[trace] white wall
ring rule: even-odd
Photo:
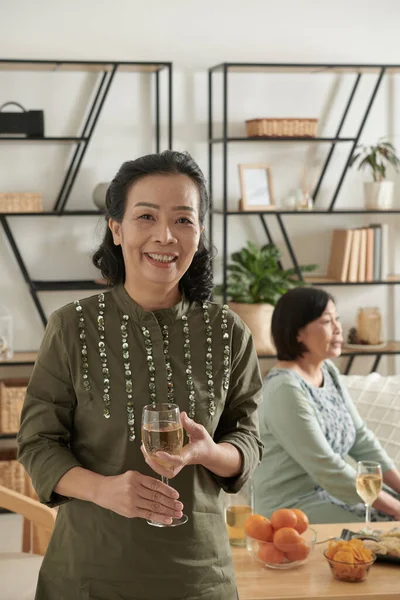
[[[190,150],[207,174],[207,68],[222,61],[400,63],[399,4],[396,0],[381,0],[378,8],[363,1],[287,0],[204,0],[198,3],[190,0],[116,0],[109,2],[90,0],[0,0],[0,58],[19,58],[111,60],[171,60],[174,64],[174,148]],[[120,74],[108,100],[70,199],[69,208],[92,208],[91,193],[96,184],[112,177],[122,161],[153,150],[148,140],[151,129],[151,86],[147,77]],[[331,76],[257,76],[234,75],[230,81],[230,111],[231,133],[244,134],[244,119],[259,116],[316,116],[327,113],[320,132],[332,135],[352,79],[348,75],[338,80]],[[96,276],[89,257],[102,231],[94,217],[34,218],[9,220],[33,279],[82,279]],[[88,74],[0,73],[0,103],[14,98],[32,108],[45,108],[47,134],[74,135],[84,115],[86,103],[92,92],[95,76]],[[5,191],[42,191],[45,208],[51,208],[72,148],[68,146],[12,144],[0,144],[0,188]],[[313,161],[320,164],[327,146],[250,144],[231,147],[229,158],[230,206],[236,207],[238,195],[237,162],[268,162],[272,167],[278,204],[291,188],[298,185],[302,168]],[[0,303],[10,307],[15,320],[15,349],[37,349],[43,329],[5,236],[0,232]],[[301,263],[318,262],[324,274],[329,254],[329,237],[332,227],[358,226],[372,221],[356,217],[311,217],[286,217],[286,223]],[[333,288],[346,329],[353,324],[359,305],[379,305],[384,315],[386,338],[393,339],[400,335],[396,319],[396,289],[382,286]],[[362,138],[369,143],[386,134],[399,143],[399,77],[388,80],[381,90]],[[264,242],[263,232],[255,218],[232,219],[230,251],[237,249],[249,238]],[[362,206],[362,178],[357,171],[350,171],[338,199],[337,207]],[[374,78],[366,76],[344,134],[353,135]],[[321,206],[326,204],[346,155],[346,145],[336,150],[336,160],[321,192]],[[51,293],[40,294],[47,312],[75,298],[77,294]],[[221,178],[221,155],[217,149],[215,159],[215,204],[220,200]],[[400,221],[391,218],[392,272],[400,269],[393,245]],[[283,248],[281,235],[270,217],[275,241]],[[215,107],[217,121],[222,98],[216,92]],[[336,104],[330,108],[331,92],[337,86]],[[396,204],[400,206],[398,177]],[[370,363],[366,361],[359,368],[368,369]],[[284,264],[290,265],[284,252]]]

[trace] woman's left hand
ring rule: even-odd
[[[189,443],[184,446],[179,455],[173,455],[160,451],[152,457],[147,453],[143,445],[141,447],[146,463],[158,474],[170,479],[176,476],[182,469],[185,465],[203,464],[212,462],[212,458],[216,448],[215,443],[205,428],[188,417],[187,412],[181,412],[181,423],[189,438]]]

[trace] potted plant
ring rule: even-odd
[[[400,160],[397,155],[394,146],[389,142],[380,140],[377,144],[369,146],[360,145],[356,148],[357,152],[351,159],[350,166],[359,161],[358,170],[366,169],[370,171],[374,181],[364,183],[366,208],[370,210],[378,210],[391,209],[393,202],[393,192],[394,182],[386,180],[386,171],[388,166],[392,165],[397,172],[400,165]]]
[[[252,332],[255,345],[258,354],[274,354],[275,350],[271,336],[271,320],[274,307],[281,295],[292,288],[304,284],[298,277],[294,268],[285,270],[278,265],[281,254],[278,248],[272,244],[267,244],[260,248],[248,240],[247,246],[232,254],[231,258],[232,262],[227,268],[229,272],[226,290],[230,308],[240,316]],[[300,266],[302,271],[309,272],[315,269],[316,265]],[[216,293],[222,294],[222,285],[216,287]]]

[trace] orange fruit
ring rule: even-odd
[[[297,521],[297,517],[293,510],[289,509],[279,509],[272,513],[270,520],[273,528],[277,530],[284,527],[295,528]]]
[[[304,539],[300,538],[300,541],[287,552],[284,553],[288,561],[292,562],[306,559],[308,556],[311,550]]]
[[[293,550],[292,546],[298,544],[302,539],[300,535],[295,528],[283,527],[275,532],[273,539],[273,543],[274,543],[276,547],[284,552],[289,552]]]
[[[246,520],[245,527],[245,533],[249,536],[258,540],[268,542],[272,542],[273,536],[273,529],[269,520],[265,517],[261,515],[257,514],[253,514]]]
[[[258,557],[264,562],[271,564],[279,564],[284,561],[285,557],[282,551],[281,551],[272,544],[263,544],[259,549],[258,553]]]
[[[297,522],[294,528],[301,534],[305,531],[306,531],[309,525],[309,520],[307,516],[304,512],[299,509],[292,509],[292,510],[295,514],[297,518]]]

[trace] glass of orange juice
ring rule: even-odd
[[[227,526],[229,541],[232,546],[245,546],[246,544],[244,527],[247,519],[254,511],[254,490],[252,481],[250,479],[237,494],[225,494],[224,505],[225,503],[225,521]]]

